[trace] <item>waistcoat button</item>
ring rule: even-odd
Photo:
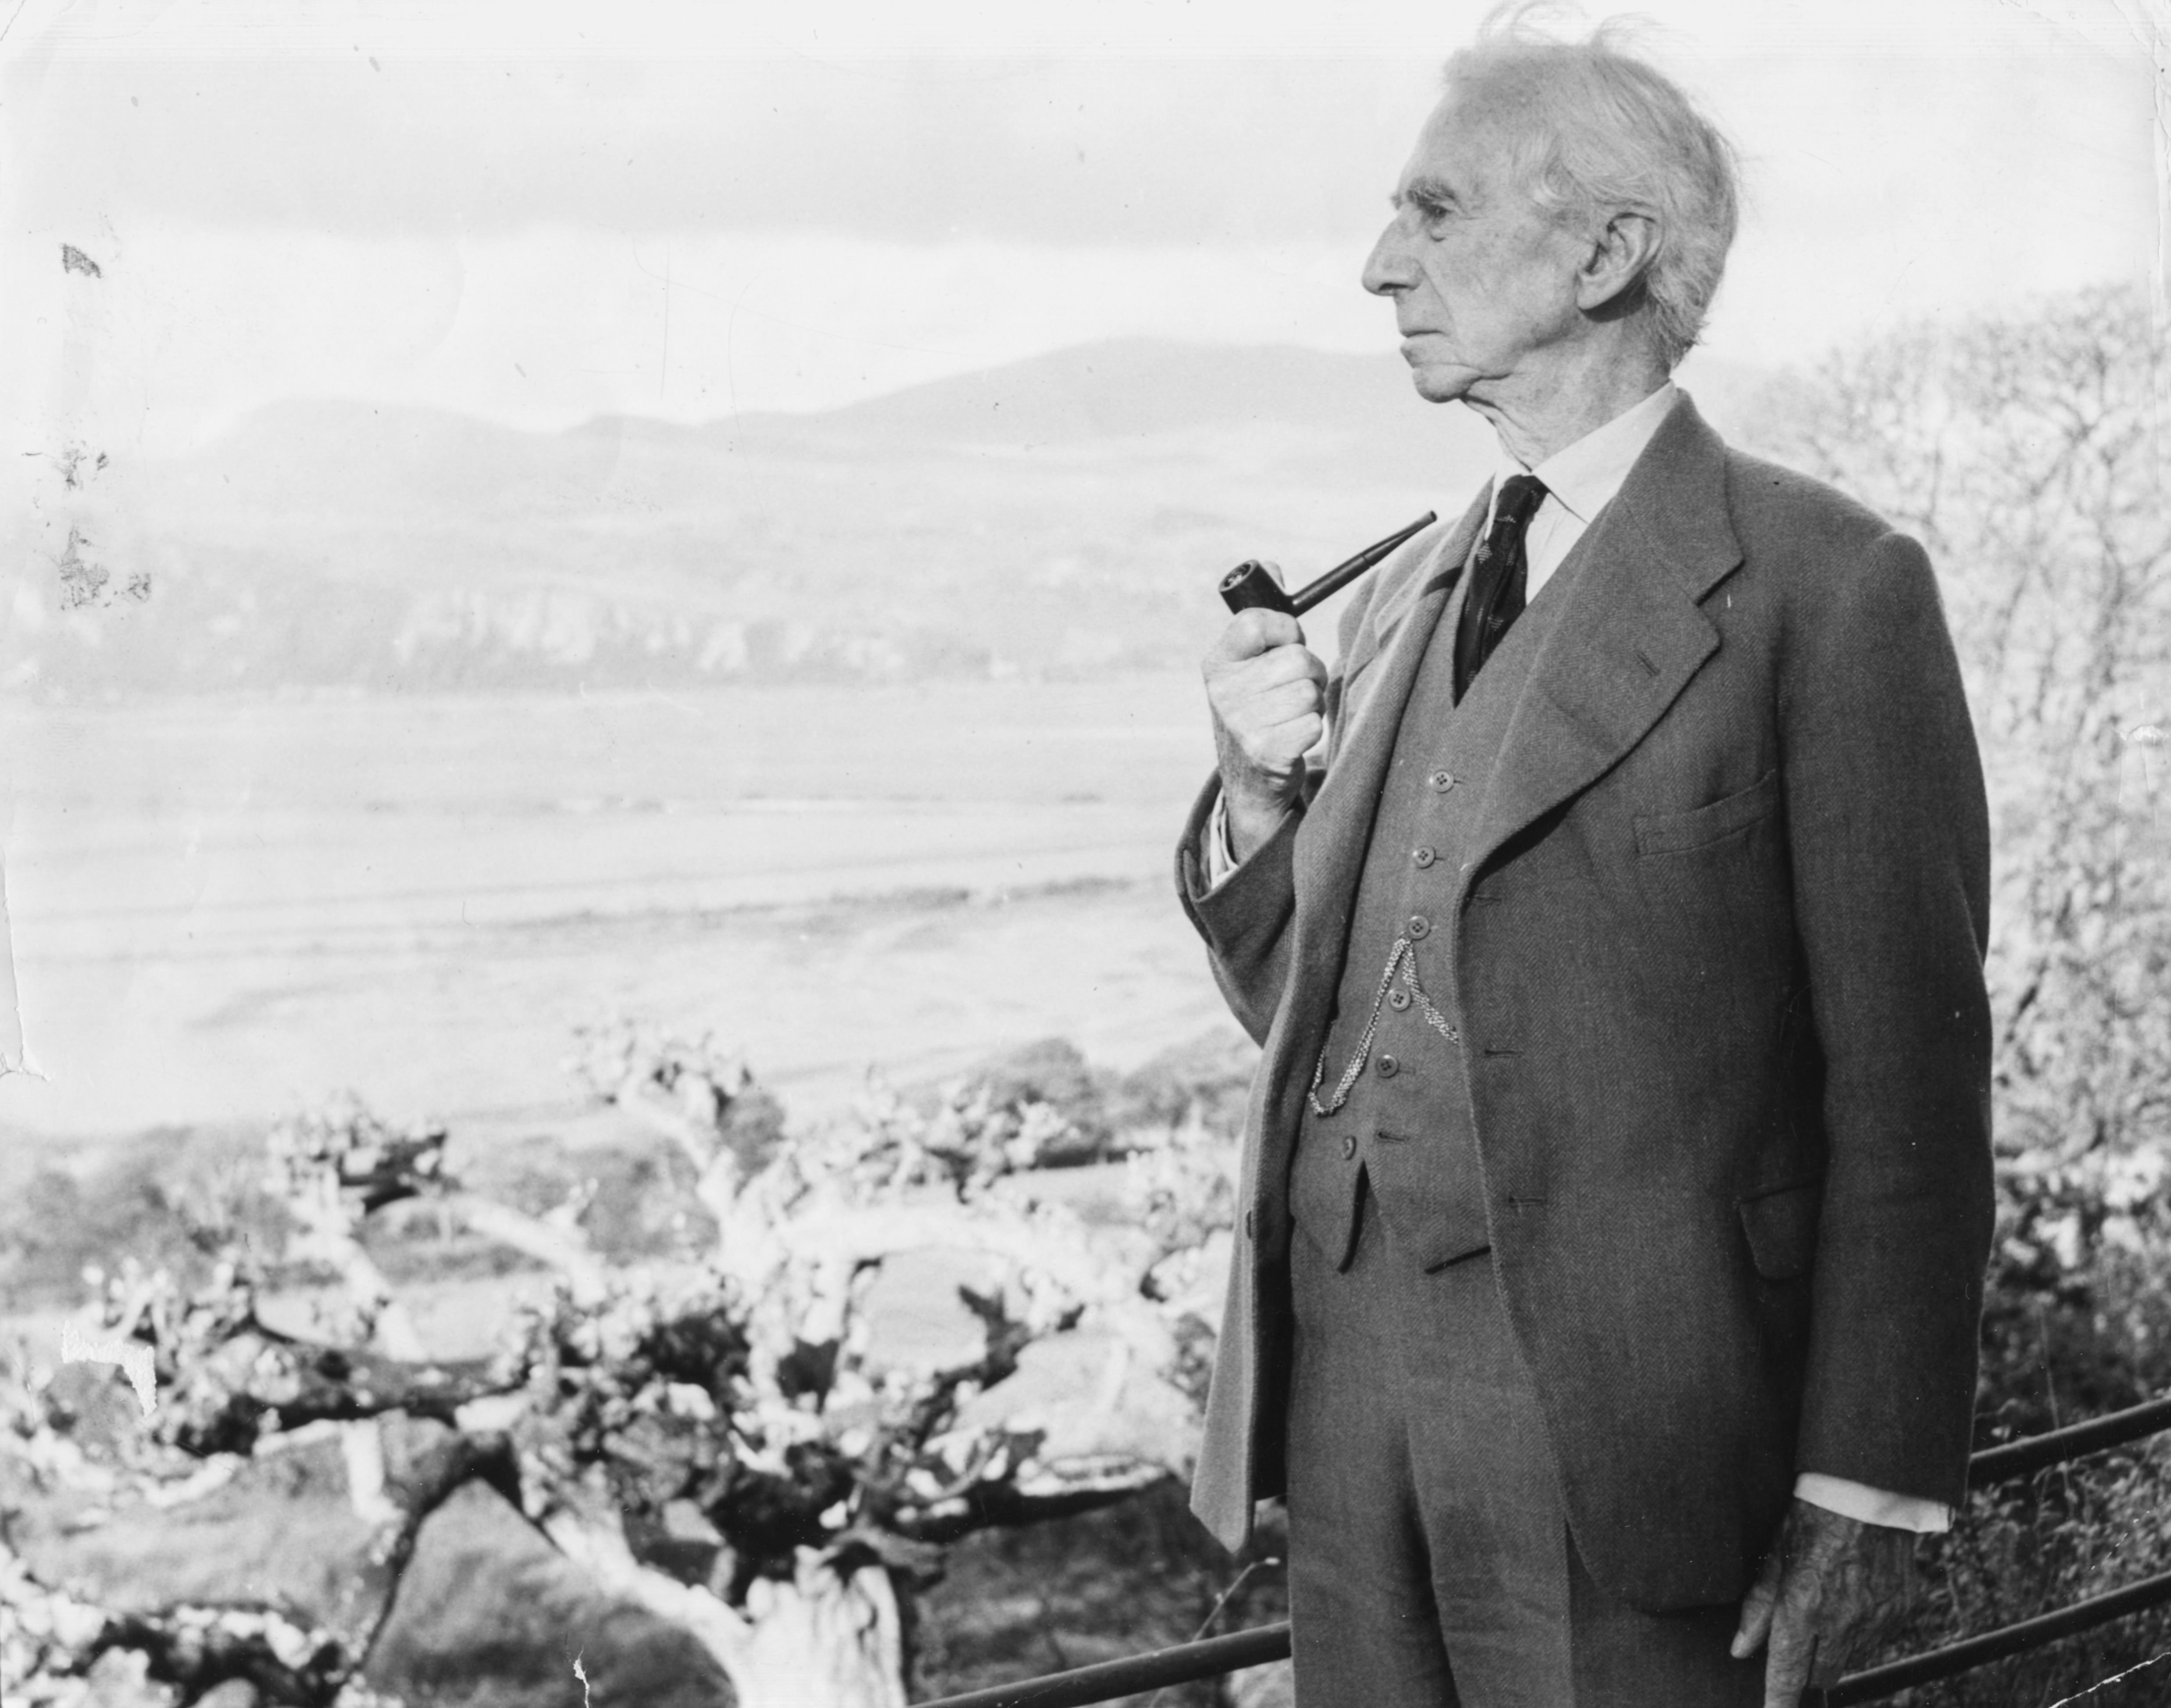
[[[1445,793],[1454,787],[1457,780],[1446,770],[1435,770],[1428,779],[1429,786],[1437,792]]]
[[[1431,927],[1429,921],[1423,915],[1413,915],[1410,918],[1407,924],[1407,935],[1413,939],[1421,939],[1429,935]]]
[[[1386,1000],[1390,1007],[1397,1011],[1406,1010],[1409,1007],[1411,999],[1407,991],[1399,988],[1390,991]]]
[[[1393,1077],[1399,1071],[1401,1065],[1397,1057],[1391,1054],[1383,1054],[1377,1058],[1376,1067],[1378,1073],[1384,1077]]]
[[[1357,1147],[1357,1142],[1354,1136],[1345,1135],[1342,1141],[1342,1154],[1345,1160],[1354,1157]]]
[[[1412,857],[1415,865],[1420,868],[1428,868],[1435,863],[1437,857],[1435,851],[1431,846],[1421,846],[1414,851]]]

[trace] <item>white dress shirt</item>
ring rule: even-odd
[[[1503,448],[1490,481],[1486,514],[1473,540],[1472,554],[1490,532],[1498,492],[1508,478],[1532,473],[1546,487],[1546,495],[1528,525],[1525,538],[1526,603],[1535,599],[1601,509],[1614,497],[1680,394],[1670,380],[1637,405],[1561,450],[1534,469],[1527,469]],[[1209,890],[1223,883],[1237,865],[1228,835],[1225,801],[1217,798],[1206,841],[1206,864]]]
[[[1670,380],[1630,409],[1529,470],[1503,450],[1492,481],[1492,497],[1478,539],[1490,531],[1497,496],[1507,478],[1529,472],[1545,486],[1547,496],[1534,513],[1525,534],[1526,600],[1534,600],[1602,508],[1616,495],[1680,394]]]
[[[1506,478],[1525,473],[1535,475],[1547,490],[1525,534],[1526,601],[1534,600],[1605,505],[1614,497],[1680,394],[1670,380],[1631,408],[1557,453],[1533,469],[1527,469],[1504,449],[1493,475],[1485,519],[1476,537],[1481,542],[1492,528],[1493,502]],[[1952,1523],[1952,1510],[1939,1502],[1896,1494],[1820,1473],[1802,1473],[1794,1488],[1796,1497],[1857,1521],[1921,1533],[1943,1532]],[[1218,888],[1239,866],[1230,843],[1225,802],[1217,800],[1203,850],[1210,887]]]

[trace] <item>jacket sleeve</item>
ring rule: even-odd
[[[1218,774],[1203,788],[1186,824],[1177,852],[1177,884],[1180,901],[1206,944],[1212,971],[1234,1015],[1256,1042],[1263,1043],[1288,980],[1289,930],[1295,916],[1294,844],[1305,811],[1301,803],[1292,808],[1273,834],[1216,887],[1208,882],[1203,846],[1220,790]],[[1312,793],[1321,773],[1308,774],[1305,799]]]
[[[1890,533],[1815,585],[1813,605],[1790,618],[1781,676],[1780,737],[1794,908],[1823,1068],[1822,1106],[1828,1152],[1797,1469],[1956,1505],[1965,1491],[1984,1272],[1993,1217],[1989,1092],[1990,1019],[1981,965],[1988,926],[1989,838],[1984,783],[1956,658],[1927,556],[1911,540]]]

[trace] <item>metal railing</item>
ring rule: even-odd
[[[1080,1708],[1282,1660],[1290,1654],[1289,1626],[1285,1621],[1007,1684],[955,1695],[920,1705],[920,1708]],[[1884,1700],[1906,1689],[1952,1676],[2171,1601],[2171,1572],[2163,1573],[2046,1614],[1848,1676],[1820,1695],[1823,1708],[1841,1708]],[[2171,1394],[2120,1411],[1975,1453],[1970,1462],[1970,1487],[1988,1486],[2171,1429]]]

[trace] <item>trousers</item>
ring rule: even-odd
[[[1392,1233],[1360,1183],[1355,1246],[1345,1269],[1298,1224],[1290,1254],[1295,1329],[1287,1434],[1289,1575],[1298,1708],[1761,1708],[1764,1660],[1734,1661],[1728,1652],[1739,1611],[1734,1605],[1650,1614],[1606,1594],[1585,1573],[1569,1532],[1544,1418],[1512,1337],[1488,1251],[1428,1271],[1399,1255]]]

